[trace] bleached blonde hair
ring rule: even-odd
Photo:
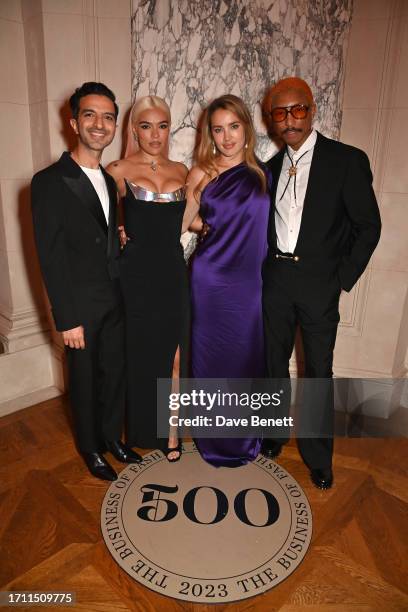
[[[171,122],[171,115],[169,105],[161,98],[154,95],[149,95],[137,99],[133,105],[129,115],[127,130],[127,138],[126,147],[124,155],[125,158],[135,154],[140,149],[134,135],[133,127],[141,113],[146,110],[159,108],[166,113],[169,123]]]

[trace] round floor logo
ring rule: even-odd
[[[275,586],[290,575],[302,561],[310,544],[312,529],[312,514],[306,495],[291,475],[279,465],[259,455],[255,462],[239,468],[214,468],[203,461],[193,444],[185,444],[181,460],[174,464],[169,463],[161,452],[155,451],[145,455],[142,463],[128,466],[108,489],[102,504],[101,523],[104,540],[110,552],[119,565],[133,578],[154,591],[179,599],[203,603],[230,602],[260,594]]]

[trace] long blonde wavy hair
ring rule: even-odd
[[[124,155],[125,158],[132,156],[139,150],[139,147],[133,131],[133,126],[137,121],[140,114],[145,110],[158,108],[162,110],[166,113],[169,123],[171,122],[171,116],[170,109],[164,99],[154,95],[149,95],[137,99],[133,105],[129,115],[127,130],[127,136],[126,147]]]
[[[214,113],[220,109],[229,111],[235,114],[243,124],[245,136],[244,163],[258,176],[262,191],[266,192],[266,180],[264,172],[259,165],[255,155],[256,136],[252,119],[248,109],[244,102],[238,97],[231,94],[227,94],[213,100],[204,111],[201,122],[201,138],[196,153],[196,161],[198,166],[206,173],[195,189],[194,194],[198,201],[202,189],[206,183],[219,175],[216,163],[217,151],[215,148],[211,130],[211,120]]]

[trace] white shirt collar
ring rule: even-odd
[[[294,159],[298,158],[305,153],[310,150],[314,147],[317,139],[317,132],[313,127],[310,134],[308,137],[298,150],[293,150],[288,144],[288,150],[291,158]]]
[[[88,172],[97,174],[102,173],[101,166],[100,166],[97,168],[96,169],[83,166],[80,165],[80,168],[85,171],[90,171]]]

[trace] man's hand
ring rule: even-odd
[[[83,325],[75,328],[68,330],[62,332],[62,335],[65,346],[69,346],[70,348],[81,349],[85,349],[84,330]]]

